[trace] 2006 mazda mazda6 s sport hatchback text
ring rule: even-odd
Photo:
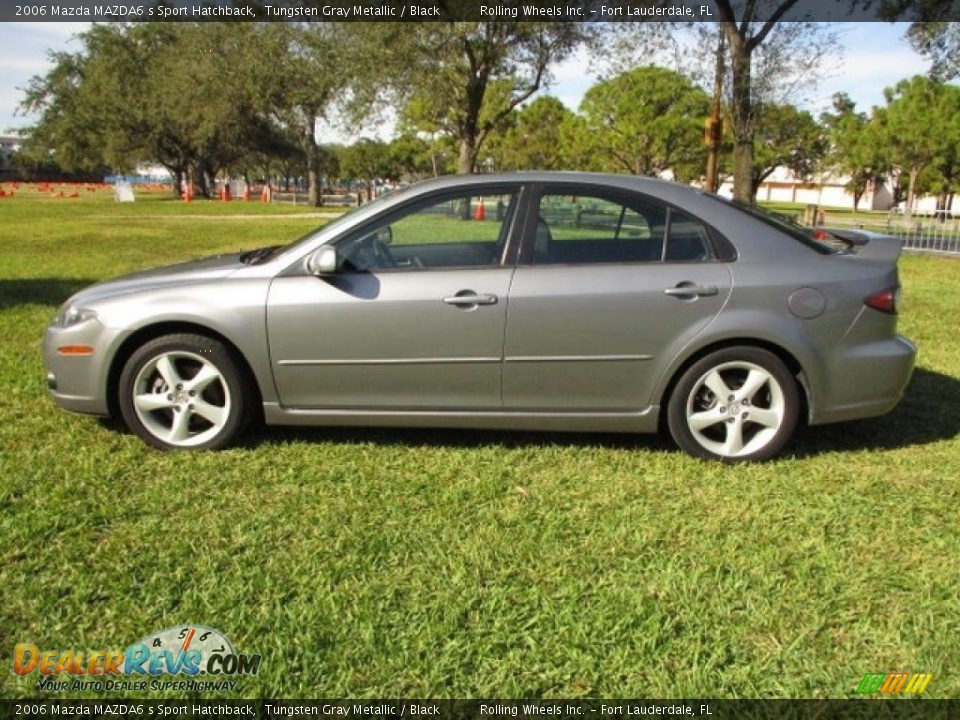
[[[156,448],[221,448],[237,438],[251,419],[262,416],[267,424],[389,426],[652,432],[663,422],[680,448],[700,457],[742,461],[768,458],[782,449],[801,418],[814,425],[879,415],[895,407],[911,375],[916,348],[895,332],[900,241],[863,232],[844,234],[843,243],[824,243],[802,228],[691,188],[654,179],[572,173],[524,173],[443,178],[419,184],[364,205],[291,245],[220,256],[132,274],[87,288],[66,301],[44,338],[48,384],[58,404],[71,411],[121,417],[132,431]]]

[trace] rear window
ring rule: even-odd
[[[739,210],[793,238],[820,254],[827,255],[834,254],[846,248],[846,243],[823,230],[811,228],[801,225],[788,216],[735,200],[728,199],[713,195],[705,195],[724,203],[734,206]]]

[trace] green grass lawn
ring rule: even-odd
[[[245,446],[219,453],[157,453],[118,429],[58,410],[47,395],[39,350],[40,335],[62,299],[82,285],[136,268],[296,238],[321,221],[298,210],[257,204],[181,203],[147,195],[131,205],[115,205],[105,192],[73,201],[20,195],[0,200],[0,465],[0,697],[35,696],[36,674],[22,679],[10,672],[14,643],[31,642],[48,649],[120,649],[159,629],[190,622],[221,629],[241,652],[263,654],[260,676],[243,680],[233,695],[249,697],[755,697],[849,697],[865,672],[933,672],[927,697],[960,696],[960,438],[960,261],[912,255],[901,260],[905,300],[901,329],[920,344],[919,368],[900,408],[883,419],[803,430],[790,455],[769,464],[732,467],[690,459],[656,437],[381,430],[278,429],[260,432]]]

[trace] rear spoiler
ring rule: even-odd
[[[861,259],[891,262],[896,262],[900,255],[903,243],[900,238],[864,230],[825,228],[830,234],[849,244],[851,252]]]

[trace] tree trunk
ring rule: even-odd
[[[202,197],[209,198],[211,189],[210,184],[210,180],[214,175],[211,170],[207,161],[203,160],[198,160],[195,165],[194,178],[197,194]]]
[[[750,57],[744,38],[735,32],[728,33],[730,48],[732,72],[732,100],[731,107],[732,131],[734,138],[733,163],[734,177],[733,198],[739,201],[752,204],[754,202],[753,169],[754,150],[753,143],[754,137],[751,106],[751,80]]]
[[[919,169],[911,169],[909,173],[909,183],[908,187],[905,211],[904,215],[907,220],[911,219],[913,213],[913,209],[915,198],[915,185],[919,173]]]
[[[457,174],[471,174],[475,172],[478,149],[476,142],[476,138],[472,136],[465,136],[460,138]]]
[[[308,188],[307,189],[308,195],[307,204],[313,207],[319,207],[321,199],[319,184],[319,154],[315,143],[312,136],[304,137],[304,151],[306,160]]]
[[[717,47],[715,55],[715,67],[713,93],[709,123],[709,146],[704,189],[709,192],[716,194],[719,190],[719,181],[720,147],[722,143],[722,117],[721,113],[725,56],[725,33],[722,25],[719,29]]]
[[[747,204],[753,204],[755,199],[755,189],[753,185],[753,140],[736,140],[733,152],[733,172],[734,176],[733,195],[734,199]]]
[[[170,165],[164,164],[164,167],[171,173],[173,186],[172,193],[175,198],[180,198],[183,190],[183,183],[185,174],[183,166]]]

